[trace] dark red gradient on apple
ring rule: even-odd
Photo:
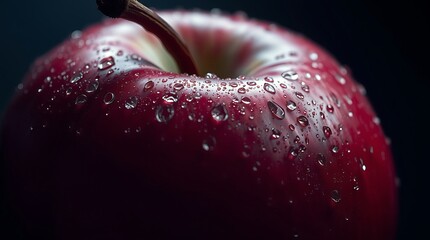
[[[181,73],[179,61],[166,51],[157,37],[136,24],[125,20],[106,20],[79,32],[36,61],[17,90],[4,117],[1,135],[7,170],[8,201],[29,236],[52,239],[212,239],[394,239],[397,217],[397,194],[392,155],[378,119],[365,95],[365,89],[353,79],[350,71],[319,46],[304,37],[276,25],[238,15],[230,15],[216,12],[168,11],[159,13],[181,37],[192,55],[198,74]]]

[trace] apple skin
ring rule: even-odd
[[[397,217],[397,193],[392,155],[382,129],[361,85],[354,81],[349,71],[319,46],[304,37],[278,26],[237,15],[182,11],[168,11],[160,13],[183,38],[192,53],[201,72],[210,71],[217,73],[225,79],[209,74],[205,77],[178,73],[173,60],[162,48],[159,41],[136,24],[121,20],[107,20],[79,32],[36,61],[17,90],[3,118],[1,137],[6,169],[6,197],[24,232],[29,238],[60,239],[176,239],[184,237],[202,239],[395,239]]]

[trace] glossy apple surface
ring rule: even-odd
[[[164,50],[156,36],[146,32],[137,24],[122,20],[108,20],[79,32],[73,32],[72,37],[36,61],[17,90],[4,117],[1,135],[7,170],[8,200],[28,236],[50,239],[176,239],[181,237],[208,239],[394,239],[397,213],[397,197],[392,156],[378,119],[365,95],[365,89],[352,79],[351,73],[322,48],[304,37],[278,26],[239,15],[181,11],[161,12],[161,15],[181,36],[192,54],[201,76],[180,73],[174,59]]]

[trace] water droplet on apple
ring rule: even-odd
[[[155,114],[156,120],[161,123],[166,123],[172,119],[174,115],[174,107],[171,105],[159,105],[156,109]]]
[[[179,91],[183,89],[184,87],[185,86],[181,83],[175,83],[173,86],[173,87],[175,91]]]
[[[301,100],[305,99],[304,98],[304,97],[303,93],[299,92],[295,92],[296,97]]]
[[[268,76],[263,79],[266,81],[272,83],[274,82],[274,79],[271,77]]]
[[[86,89],[86,92],[89,93],[95,92],[98,88],[99,87],[99,83],[98,81],[94,81],[90,83],[89,83]]]
[[[155,84],[154,83],[153,81],[149,81],[145,83],[143,90],[144,92],[148,91],[153,88]]]
[[[374,116],[373,121],[376,125],[380,125],[380,118],[376,117],[375,118]]]
[[[208,151],[213,151],[215,147],[216,143],[216,141],[214,137],[210,137],[206,139],[205,139],[202,144],[202,146],[203,150]]]
[[[113,57],[111,56],[109,57],[108,57],[101,59],[98,65],[98,69],[101,70],[105,70],[110,68],[115,65],[115,62]]]
[[[213,119],[218,122],[225,121],[227,120],[229,116],[226,107],[222,104],[220,104],[211,109],[211,114]]]
[[[306,83],[302,82],[301,84],[301,88],[304,92],[309,93],[310,92],[310,88]]]
[[[242,103],[247,104],[247,105],[251,103],[251,99],[248,97],[243,97],[241,100]]]
[[[66,88],[66,92],[65,92],[67,96],[71,94],[73,90],[70,86],[67,90]]]
[[[270,139],[279,139],[281,136],[281,131],[277,130],[279,129],[274,129],[273,127],[272,131],[272,135],[271,133]]]
[[[82,94],[78,96],[77,97],[75,100],[75,104],[77,105],[85,103],[87,100],[87,96],[83,94]]]
[[[77,72],[79,73],[74,74],[70,81],[71,83],[75,83],[77,82],[83,78],[83,73],[81,72]]]
[[[264,83],[264,90],[265,90],[270,93],[273,94],[277,93],[276,92],[275,87],[272,85],[268,83]]]
[[[166,102],[169,103],[173,103],[178,101],[178,97],[176,93],[174,92],[168,92],[170,93],[165,93],[167,94],[163,95],[162,99]]]
[[[341,199],[341,198],[340,194],[338,190],[333,190],[330,194],[331,199],[336,203],[339,203]]]
[[[205,78],[210,79],[216,79],[217,77],[217,75],[213,73],[208,72],[207,74],[206,72]]]
[[[323,126],[323,131],[326,138],[329,138],[331,136],[332,132],[330,128],[331,127],[326,126]]]
[[[124,105],[127,110],[128,108],[128,110],[136,108],[139,99],[135,96],[132,96],[128,98]]]
[[[312,51],[309,55],[309,57],[312,61],[316,61],[318,58],[319,57],[317,53],[313,52]]]
[[[287,102],[287,110],[290,111],[294,111],[297,107],[297,105],[294,101],[290,100],[288,101]]]
[[[361,158],[360,157],[359,162],[360,168],[364,171],[366,171],[367,168],[365,164],[364,165],[364,160]]]
[[[105,94],[103,101],[106,105],[112,104],[113,103],[115,99],[115,95],[111,92],[109,92]]]
[[[298,150],[294,148],[290,148],[288,153],[287,155],[287,159],[290,160],[294,160],[298,155]]]
[[[290,81],[294,81],[298,80],[299,76],[298,73],[293,70],[289,70],[284,72],[280,75],[285,79]]]
[[[321,153],[318,153],[317,156],[317,162],[322,166],[324,166],[326,164],[326,160],[325,156]]]
[[[308,120],[305,116],[300,116],[297,118],[297,122],[298,122],[300,126],[305,127],[309,125],[309,121]]]
[[[238,89],[238,93],[241,94],[245,94],[246,93],[246,89],[242,87]]]
[[[326,108],[329,113],[333,113],[334,111],[334,107],[330,104],[328,104]]]
[[[285,118],[285,112],[283,108],[276,103],[272,101],[268,101],[268,107],[273,116],[281,120]]]
[[[338,153],[339,149],[340,148],[336,145],[333,145],[333,147],[332,145],[330,149],[332,153]]]

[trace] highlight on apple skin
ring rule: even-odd
[[[6,168],[6,198],[25,235],[31,238],[62,239],[254,239],[394,239],[396,234],[397,208],[396,176],[392,154],[379,120],[366,96],[364,87],[354,80],[351,72],[320,46],[303,36],[276,24],[250,18],[240,14],[179,10],[153,12],[134,0],[126,1],[98,1],[100,10],[105,10],[102,4],[130,4],[116,12],[116,16],[135,21],[108,19],[72,34],[69,38],[35,61],[15,93],[2,120],[1,147]]]

